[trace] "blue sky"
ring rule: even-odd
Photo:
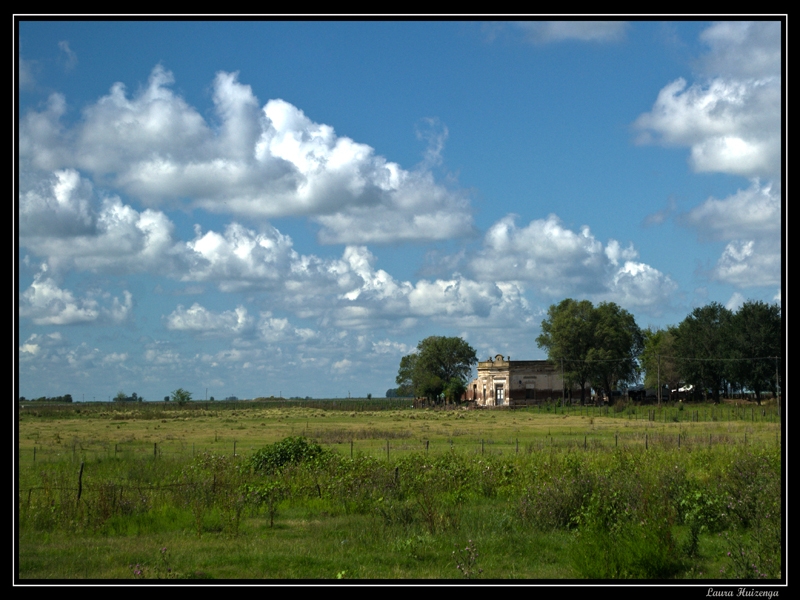
[[[24,21],[19,23],[18,358],[20,394],[29,397],[70,393],[77,399],[106,399],[121,390],[155,400],[182,386],[198,397],[383,395],[394,383],[400,359],[428,335],[462,335],[482,357],[501,352],[520,360],[546,357],[534,342],[548,307],[567,297],[616,302],[634,314],[640,327],[676,325],[694,308],[715,301],[735,309],[745,300],[781,301],[781,30],[779,22],[126,22]]]

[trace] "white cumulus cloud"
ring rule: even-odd
[[[76,298],[72,292],[62,288],[48,274],[46,265],[42,265],[42,269],[34,276],[34,280],[28,289],[19,296],[19,316],[25,318],[30,318],[36,325],[67,325],[92,322],[99,320],[120,323],[124,322],[129,318],[133,306],[132,295],[127,290],[123,291],[123,301],[106,293],[104,299],[111,304],[105,307],[93,297]]]
[[[584,226],[577,232],[564,227],[557,215],[551,215],[546,219],[533,220],[526,227],[517,227],[514,215],[509,215],[492,226],[486,234],[482,248],[471,261],[470,265],[478,280],[516,282],[529,285],[544,296],[553,297],[576,295],[587,295],[618,302],[624,306],[656,309],[677,287],[671,278],[652,267],[634,260],[639,255],[630,243],[626,249],[616,240],[610,240],[605,246]]]
[[[208,310],[199,304],[195,303],[187,309],[181,304],[166,319],[166,329],[181,331],[190,331],[203,334],[234,333],[240,333],[253,326],[253,320],[243,306],[239,306],[235,310],[216,313]]]
[[[681,77],[662,89],[651,111],[640,116],[634,125],[643,132],[641,141],[656,141],[669,145],[688,146],[691,150],[691,163],[695,170],[727,173],[752,177],[765,176],[776,177],[781,171],[780,156],[781,133],[780,124],[781,99],[780,54],[780,23],[741,23],[736,25],[718,24],[708,29],[701,37],[711,47],[703,62],[712,76],[690,85]]]
[[[320,240],[325,243],[385,243],[464,236],[473,233],[471,210],[464,195],[435,182],[426,163],[411,172],[377,154],[372,147],[336,134],[331,126],[314,122],[300,109],[281,99],[270,100],[261,108],[250,87],[239,82],[237,73],[218,72],[213,84],[213,99],[218,123],[209,123],[198,111],[170,89],[174,76],[160,65],[153,70],[147,86],[131,97],[122,83],[115,83],[108,94],[84,109],[81,121],[68,129],[61,122],[66,100],[55,94],[43,112],[30,111],[20,123],[20,156],[23,163],[45,170],[76,168],[92,174],[96,183],[114,187],[152,206],[181,204],[244,217],[306,216],[321,224]],[[438,158],[441,144],[433,150]]]

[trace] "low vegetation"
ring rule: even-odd
[[[713,406],[655,409],[631,406],[621,411],[550,406],[515,411],[417,410],[358,411],[258,407],[221,411],[171,405],[160,418],[142,418],[137,405],[95,411],[73,404],[71,414],[36,415],[34,409],[21,410],[18,492],[20,578],[111,578],[164,579],[299,578],[746,579],[771,580],[781,578],[781,453],[777,425],[769,407],[759,407],[760,414],[735,406],[730,413]],[[341,442],[325,443],[325,432],[336,432]]]

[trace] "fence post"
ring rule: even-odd
[[[157,457],[157,443],[154,442],[154,461]]]
[[[82,493],[82,475],[84,468],[84,462],[82,461],[80,466],[78,482],[78,486],[77,501],[81,501],[80,500]]]
[[[353,457],[353,441],[351,438],[350,447],[350,454],[351,460]]]

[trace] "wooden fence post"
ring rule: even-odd
[[[84,462],[82,461],[80,466],[78,482],[78,486],[77,501],[81,501],[80,500],[82,493],[82,476],[84,468]]]

